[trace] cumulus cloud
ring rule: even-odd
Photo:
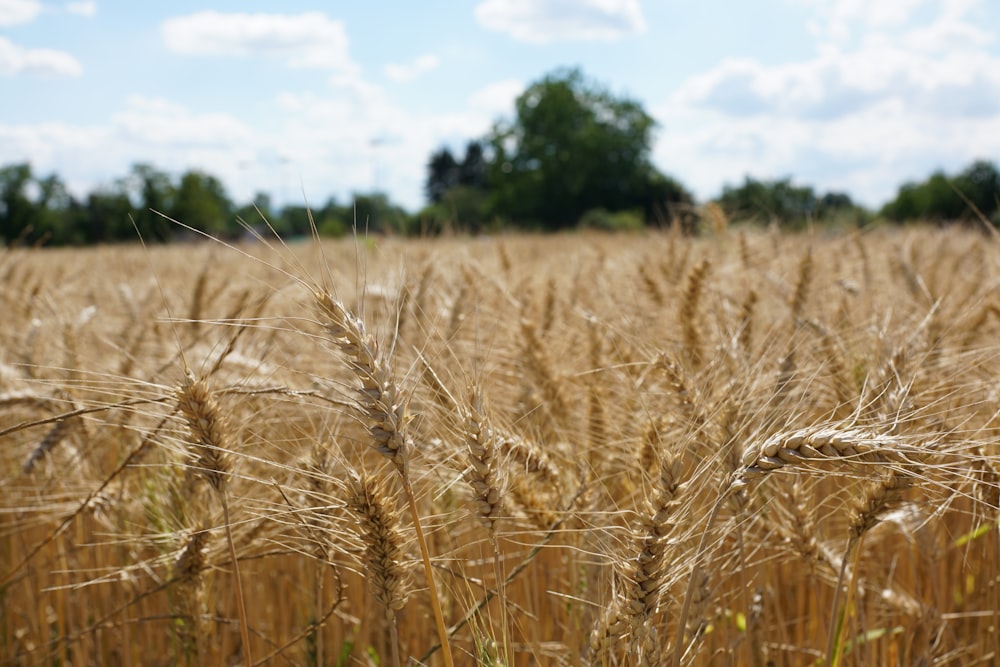
[[[221,113],[193,113],[184,106],[159,98],[152,98],[133,94],[127,100],[126,108],[112,116],[112,127],[117,137],[124,141],[153,150],[163,147],[181,152],[196,149],[227,148],[252,139],[253,132],[247,125],[232,115]]]
[[[84,68],[73,56],[68,53],[59,50],[23,48],[0,36],[0,76],[14,76],[22,73],[61,76],[78,76],[82,74]]]
[[[167,48],[175,52],[190,55],[245,57],[254,56],[280,58],[291,67],[342,70],[354,69],[354,65],[348,55],[348,39],[343,23],[332,19],[321,12],[310,12],[299,14],[227,13],[208,10],[169,19],[162,24],[162,32]]]
[[[402,64],[389,64],[385,66],[384,70],[387,76],[391,79],[398,82],[405,82],[410,81],[429,71],[436,69],[440,64],[440,60],[437,56],[430,54],[425,54],[408,63]]]
[[[934,168],[958,169],[977,157],[1000,154],[1000,58],[987,48],[997,37],[996,30],[976,21],[976,0],[887,0],[876,4],[854,0],[803,0],[815,9],[813,24],[825,25],[815,56],[775,66],[750,59],[728,59],[684,82],[654,113],[665,129],[656,148],[657,162],[665,166],[684,165],[684,176],[704,197],[717,195],[719,178],[736,183],[746,174],[777,179],[792,174],[819,187],[845,189],[872,206],[891,198],[902,179],[922,178]]]
[[[427,157],[442,144],[455,145],[486,133],[498,112],[509,112],[513,99],[524,86],[510,80],[485,86],[446,114],[419,112],[396,102],[378,86],[352,80],[325,92],[284,92],[270,101],[281,111],[278,123],[263,133],[233,114],[198,111],[164,98],[135,95],[104,124],[36,123],[0,125],[0,151],[9,161],[30,160],[38,173],[57,172],[78,196],[125,174],[131,164],[142,160],[174,174],[197,167],[219,177],[235,201],[246,201],[257,191],[270,192],[278,203],[301,203],[304,194],[317,206],[332,194],[345,203],[352,192],[369,192],[377,188],[391,193],[393,200],[413,210],[424,204],[423,187]]]
[[[70,2],[65,4],[65,11],[71,14],[87,17],[92,17],[96,15],[97,11],[97,3],[93,1],[79,1],[77,2]]]
[[[645,32],[646,23],[638,0],[484,0],[474,10],[477,21],[487,29],[506,33],[520,41],[539,43],[567,40],[592,41],[613,41],[629,35]]]
[[[12,26],[31,22],[43,11],[42,3],[37,0],[0,0],[0,27]]]
[[[518,80],[503,80],[485,86],[471,95],[469,99],[470,108],[494,115],[508,115],[513,112],[514,101],[525,89],[525,84]]]

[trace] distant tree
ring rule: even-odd
[[[546,228],[556,229],[575,225],[585,211],[598,208],[615,211],[639,208],[648,211],[667,206],[670,202],[649,199],[662,195],[690,200],[686,192],[677,192],[657,185],[658,173],[649,160],[654,120],[636,102],[627,98],[618,98],[585,79],[578,69],[556,71],[530,86],[515,102],[515,117],[511,120],[498,122],[485,139],[488,149],[487,183],[494,212],[513,220],[540,223]]]
[[[433,203],[440,202],[447,191],[458,185],[459,165],[448,148],[443,148],[431,155],[428,167],[428,175],[425,187],[425,193],[428,200]]]
[[[410,221],[409,232],[424,235],[434,235],[447,230],[462,230],[474,233],[481,231],[489,217],[486,187],[488,166],[482,142],[473,140],[467,144],[464,156],[461,162],[456,161],[449,149],[444,148],[433,154],[428,167],[427,194],[431,204]]]
[[[988,219],[996,216],[1000,207],[1000,174],[995,165],[987,161],[980,160],[973,163],[962,172],[953,180],[953,184],[976,208],[984,216]]]
[[[924,183],[907,183],[900,187],[895,199],[884,206],[881,214],[887,218],[898,222],[923,220],[941,222],[958,220],[968,208],[951,181],[943,171],[934,172]]]
[[[169,241],[177,230],[175,226],[162,216],[177,212],[176,206],[177,190],[168,174],[146,163],[137,163],[132,166],[128,175],[124,180],[123,184],[134,207],[132,217],[138,232],[145,241]],[[121,240],[134,239],[136,232],[133,228]]]
[[[0,231],[5,241],[9,242],[31,233],[38,218],[38,207],[30,198],[29,191],[33,178],[31,166],[27,163],[21,163],[0,168]]]
[[[57,174],[53,174],[37,180],[37,219],[35,223],[39,233],[46,238],[46,242],[56,245],[81,244],[88,241],[82,229],[76,227],[76,214],[80,207]]]
[[[90,243],[104,243],[136,239],[136,234],[129,216],[134,213],[134,207],[125,188],[120,183],[113,187],[97,189],[89,193],[84,204],[75,211],[76,217],[75,225],[83,239]]]
[[[353,210],[350,218],[357,227],[359,233],[405,233],[408,229],[408,216],[404,210],[391,202],[384,193],[372,193],[368,194],[355,194]]]
[[[734,187],[726,185],[721,196],[717,200],[729,218],[736,220],[755,220],[765,222],[776,222],[784,226],[801,227],[814,217],[818,205],[817,197],[812,187],[794,185],[789,178],[771,181],[763,181],[747,176],[742,185]]]
[[[469,188],[485,188],[487,181],[487,165],[483,145],[480,141],[470,141],[467,145],[463,160],[458,166],[457,185]]]
[[[282,220],[273,212],[271,196],[263,192],[256,192],[251,201],[236,209],[234,216],[238,224],[245,225],[265,235],[271,234],[271,229],[280,236],[284,236],[289,233],[282,226]]]
[[[191,170],[182,175],[171,210],[171,217],[187,226],[206,233],[215,235],[235,234],[238,229],[233,216],[232,205],[221,182],[215,177],[196,170]]]

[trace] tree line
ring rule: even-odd
[[[693,195],[678,180],[659,171],[650,161],[654,122],[637,101],[610,93],[575,69],[555,71],[528,87],[516,100],[514,117],[498,120],[486,135],[469,141],[460,157],[444,146],[429,156],[425,185],[426,207],[409,213],[382,193],[356,193],[348,203],[331,198],[319,208],[291,205],[275,208],[267,193],[257,193],[250,202],[234,203],[218,178],[199,170],[188,170],[175,178],[149,164],[134,164],[126,175],[78,199],[57,174],[35,175],[29,162],[0,167],[0,234],[7,243],[87,244],[136,240],[138,234],[147,241],[166,242],[199,232],[234,239],[267,222],[282,237],[310,234],[314,225],[319,234],[335,236],[349,232],[356,221],[368,231],[428,236],[448,232],[475,233],[513,228],[549,231],[580,227],[616,230],[680,223],[693,232],[700,222]],[[900,223],[914,220],[984,222],[1000,226],[1000,174],[993,163],[980,159],[953,176],[939,171],[923,182],[903,184],[894,199],[877,211],[866,210],[843,192],[820,192],[787,178],[769,181],[746,177],[741,185],[726,185],[715,201],[729,219],[798,228],[811,224],[865,225],[877,218]]]

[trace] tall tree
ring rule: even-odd
[[[133,215],[135,224],[143,238],[148,241],[167,241],[171,239],[175,230],[173,225],[162,216],[173,212],[177,193],[169,175],[146,163],[137,163],[132,166],[124,184],[135,207]],[[128,237],[134,237],[136,231],[132,230]]]
[[[449,148],[443,148],[432,154],[428,166],[428,176],[425,185],[425,193],[428,200],[433,203],[440,202],[447,192],[458,184],[459,165]]]
[[[463,160],[457,167],[457,185],[473,188],[482,188],[486,186],[487,165],[482,142],[473,140],[467,144]]]
[[[29,195],[29,188],[33,179],[31,166],[27,163],[8,165],[0,169],[0,233],[7,242],[20,238],[29,233],[37,220],[38,208]]]
[[[1000,174],[992,163],[985,161],[976,161],[956,176],[950,177],[942,171],[936,171],[923,183],[907,183],[900,187],[894,200],[886,204],[882,210],[882,215],[895,221],[928,220],[941,222],[958,220],[971,221],[977,217],[976,209],[987,218],[993,217],[996,225],[998,206],[1000,202]]]
[[[497,123],[486,139],[489,149],[488,183],[496,212],[514,220],[539,222],[550,229],[574,225],[587,209],[602,208],[612,211],[641,207],[649,216],[669,203],[649,200],[652,195],[663,190],[652,185],[660,176],[650,161],[653,120],[636,101],[613,95],[585,79],[578,69],[556,71],[529,87],[515,102],[515,118]]]
[[[190,170],[182,175],[171,212],[171,217],[192,228],[211,234],[222,234],[233,233],[237,228],[232,215],[232,205],[221,182],[215,177],[197,170]]]

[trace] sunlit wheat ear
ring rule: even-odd
[[[685,353],[692,369],[696,370],[701,367],[703,360],[703,348],[702,333],[698,323],[699,319],[700,304],[707,276],[712,265],[706,257],[688,275],[678,314],[678,319],[681,325]]]
[[[793,295],[789,303],[791,314],[791,321],[793,331],[797,328],[797,324],[802,315],[807,302],[813,275],[813,257],[811,248],[810,247],[800,261],[798,269],[798,275]]]
[[[206,531],[197,531],[190,536],[175,561],[173,577],[176,581],[176,598],[180,613],[184,619],[179,625],[179,634],[182,645],[186,652],[193,653],[196,659],[207,660],[204,642],[208,635],[205,620],[208,616],[208,607],[203,574],[208,566],[206,554],[207,544],[210,533]]]
[[[852,510],[852,515],[849,527],[851,537],[857,540],[878,524],[880,518],[897,505],[902,497],[903,492],[913,485],[913,479],[908,472],[893,470],[889,470],[880,480],[869,485],[865,492],[857,501]]]
[[[404,432],[409,419],[406,402],[396,383],[389,365],[381,354],[376,340],[366,329],[364,322],[346,309],[344,305],[326,292],[319,291],[314,294],[321,318],[320,323],[329,338],[349,360],[349,366],[362,385],[358,390],[357,401],[367,421],[374,448],[381,454],[389,458],[404,477],[408,475],[411,443]]]
[[[349,477],[347,505],[358,519],[359,532],[365,547],[365,562],[368,569],[368,580],[373,596],[383,607],[387,619],[392,620],[395,612],[405,607],[408,595],[408,575],[402,564],[405,540],[400,530],[400,519],[389,495],[377,478],[361,473],[351,473]]]
[[[188,425],[192,436],[190,445],[194,468],[197,474],[204,478],[215,491],[222,506],[227,540],[233,572],[237,608],[239,616],[244,665],[253,665],[250,637],[250,632],[237,552],[233,536],[229,498],[227,489],[232,470],[232,445],[229,426],[222,413],[213,391],[206,379],[196,379],[189,370],[177,392],[177,404]]]
[[[624,564],[623,584],[619,593],[599,620],[590,637],[590,646],[595,665],[607,660],[609,652],[615,653],[625,649],[635,656],[638,665],[658,665],[662,659],[663,647],[656,630],[651,626],[650,617],[659,607],[662,591],[671,572],[665,561],[677,509],[677,496],[680,490],[681,461],[662,454],[658,468],[659,478],[655,494],[648,503],[642,522],[643,532],[637,543],[637,550],[628,556]]]
[[[496,524],[503,514],[503,497],[504,493],[499,464],[496,436],[486,416],[484,400],[481,389],[475,385],[471,390],[465,423],[465,438],[468,451],[469,466],[466,471],[465,477],[473,491],[477,507],[477,518],[494,536],[496,532]]]
[[[913,485],[913,479],[907,471],[891,470],[878,481],[870,484],[852,508],[849,526],[849,537],[842,562],[832,605],[833,612],[830,622],[826,655],[827,665],[836,667],[841,650],[840,640],[845,619],[851,607],[855,583],[854,579],[858,576],[858,563],[860,559],[862,542],[867,532],[877,525],[881,517],[898,504],[904,491]],[[855,566],[852,570],[843,612],[841,612],[840,598],[842,594],[852,551],[855,555]]]
[[[218,492],[224,492],[232,466],[230,433],[213,392],[205,378],[196,380],[190,372],[177,391],[177,404],[188,425],[192,435],[190,449],[195,470],[201,476]]]
[[[320,318],[320,324],[329,339],[347,357],[349,366],[361,384],[356,399],[358,407],[368,427],[373,448],[379,453],[391,460],[397,470],[413,523],[430,592],[431,605],[446,667],[452,667],[454,663],[443,615],[434,582],[433,566],[422,527],[410,476],[410,461],[412,442],[406,431],[410,418],[406,401],[397,385],[388,358],[381,354],[376,340],[366,329],[363,321],[346,309],[344,305],[325,291],[317,290],[314,295]]]
[[[740,326],[737,339],[740,349],[749,356],[752,351],[754,336],[754,316],[756,311],[759,298],[757,292],[750,288],[741,306],[740,322]]]
[[[903,439],[896,436],[880,434],[861,428],[822,426],[777,433],[759,443],[753,444],[745,450],[742,459],[745,473],[751,474],[768,472],[792,465],[798,465],[810,460],[850,459],[855,460],[902,460],[908,449]]]
[[[534,379],[536,387],[540,390],[544,398],[548,411],[557,423],[561,424],[569,418],[570,410],[564,392],[564,384],[553,369],[551,359],[542,340],[539,336],[536,325],[530,319],[521,319],[521,330],[523,341],[523,362],[525,371]]]

